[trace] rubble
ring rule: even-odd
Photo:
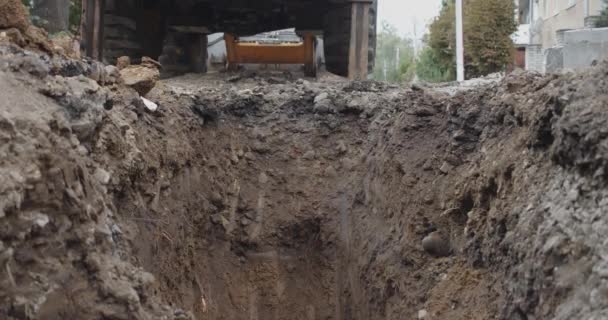
[[[134,89],[142,96],[144,96],[153,89],[156,83],[160,78],[159,64],[150,58],[144,57],[140,65],[126,65],[128,66],[120,65],[118,66],[119,72],[124,82],[124,84]]]

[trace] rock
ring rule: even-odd
[[[439,170],[444,174],[448,174],[453,168],[453,166],[446,161],[447,162],[443,162],[443,163]]]
[[[325,101],[328,101],[329,99],[329,94],[325,92],[323,92],[316,96],[314,100],[315,105]]]
[[[49,66],[41,59],[39,57],[32,55],[26,55],[21,57],[16,57],[10,60],[10,68],[16,71],[26,72],[36,77],[41,78],[45,78],[49,74],[50,70]]]
[[[149,57],[145,56],[143,57],[142,58],[141,65],[146,67],[160,69],[162,68],[162,65],[157,61]]]
[[[145,96],[148,92],[152,90],[160,78],[160,71],[154,64],[150,63],[139,65],[132,65],[120,70],[120,74],[126,85],[136,90],[140,95]]]
[[[422,241],[422,246],[425,251],[430,254],[436,257],[444,257],[450,255],[451,249],[448,241],[442,236],[440,232],[436,231],[426,236]]]
[[[19,29],[15,28],[9,28],[11,29],[3,30],[0,34],[0,41],[8,41],[13,43],[21,47],[25,46],[26,45],[26,41]]]
[[[0,248],[0,263],[4,264],[4,263],[10,259],[12,259],[14,254],[14,250],[13,248],[9,248],[5,249]]]
[[[48,215],[38,212],[33,211],[35,212],[25,212],[23,213],[19,216],[22,220],[30,222],[32,226],[36,226],[40,228],[44,228],[50,221]]]
[[[155,103],[143,97],[141,97],[142,100],[145,106],[147,111],[154,112],[158,110],[158,105]]]
[[[419,85],[420,84],[411,84],[410,88],[414,91],[422,91],[425,89]]]
[[[205,122],[209,122],[211,123],[216,122],[220,115],[219,111],[214,108],[206,106],[207,105],[195,105],[191,107],[191,108],[194,113],[202,118]]]
[[[221,214],[217,213],[219,214],[214,214],[210,216],[210,219],[212,223],[216,224],[220,224],[221,222],[221,218],[222,218]]]
[[[337,171],[333,166],[329,166],[325,169],[324,174],[324,176],[329,177],[333,177],[337,176]]]
[[[236,76],[232,76],[227,79],[227,82],[233,83],[237,82],[242,79],[241,75],[234,75]]]
[[[304,154],[302,158],[306,160],[312,160],[314,159],[316,155],[314,151],[312,150],[307,151],[305,154]]]
[[[101,168],[97,168],[94,174],[95,178],[103,185],[107,185],[110,181],[111,176],[110,173],[105,170]]]
[[[423,309],[418,311],[418,319],[426,319],[428,315],[428,311]]]
[[[348,148],[343,140],[340,140],[337,144],[336,151],[337,149],[338,154],[343,155],[341,154],[346,154],[348,152]]]
[[[105,69],[105,79],[103,79],[104,84],[113,84],[119,82],[120,78],[121,78],[119,70],[117,67],[111,65],[107,65],[104,69]]]
[[[432,170],[432,164],[433,164],[432,160],[429,159],[427,160],[423,163],[422,168],[424,171],[428,171]]]
[[[29,25],[28,14],[23,5],[21,0],[2,0],[0,3],[0,29],[18,28],[21,31],[26,31]]]
[[[265,184],[267,183],[269,179],[266,173],[262,172],[263,173],[260,173],[258,180],[260,184]]]
[[[116,66],[119,71],[128,67],[131,65],[130,57],[126,56],[122,56],[118,58],[117,59]]]

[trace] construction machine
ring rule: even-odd
[[[355,79],[365,79],[373,67],[376,43],[376,22],[377,0],[160,0],[83,0],[82,47],[88,56],[111,63],[121,56],[129,56],[136,61],[143,56],[159,59],[164,68],[178,72],[205,72],[207,56],[207,35],[218,32],[226,33],[228,56],[233,54],[232,59],[253,57],[266,63],[282,63],[280,59],[289,56],[296,59],[285,59],[285,63],[294,61],[306,65],[308,70],[312,71],[309,42],[312,36],[323,37],[326,69],[335,74]],[[285,45],[281,48],[240,43],[238,38],[263,32],[293,27],[302,38],[301,47]],[[291,50],[286,56],[280,50]]]

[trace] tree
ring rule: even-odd
[[[427,46],[421,51],[416,64],[416,75],[422,80],[430,82],[444,82],[452,80],[455,78],[454,74],[455,70],[453,63],[446,67],[441,61],[440,57],[437,56],[434,50]]]
[[[377,37],[376,67],[374,71],[374,78],[378,80],[383,80],[393,82],[400,82],[409,81],[413,78],[415,67],[414,48],[411,40],[399,35],[397,29],[393,26],[383,21],[381,29]]]
[[[31,8],[32,17],[35,24],[45,29],[50,33],[55,33],[69,30],[69,24],[70,0],[33,0]]]
[[[502,0],[464,0],[464,35],[465,57],[465,69],[467,77],[476,77],[503,70],[512,60],[514,47],[511,36],[517,29],[514,13],[514,1]],[[438,67],[445,74],[453,75],[455,66],[455,6],[453,0],[443,2],[443,7],[440,14],[430,25],[430,32],[427,43],[433,54],[428,56],[435,63],[439,63]]]
[[[598,19],[595,23],[595,27],[601,28],[606,27],[608,27],[608,0],[604,0],[604,9],[602,10]]]

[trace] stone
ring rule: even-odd
[[[336,177],[337,175],[337,171],[333,166],[329,166],[325,169],[324,174],[324,176],[329,177]]]
[[[316,155],[314,151],[312,150],[307,151],[303,156],[303,159],[308,160],[312,160],[314,159]]]
[[[9,61],[11,69],[18,71],[26,72],[36,77],[41,78],[45,78],[50,73],[50,69],[47,64],[43,60],[36,56],[30,55],[26,55],[21,57],[17,57]]]
[[[428,311],[423,309],[418,311],[418,319],[426,319],[428,315]]]
[[[142,58],[141,65],[144,66],[151,68],[155,68],[160,69],[162,68],[162,65],[157,61],[149,57],[145,56],[143,57]]]
[[[160,78],[160,73],[159,69],[155,67],[151,64],[142,65],[132,65],[120,70],[120,74],[126,85],[136,90],[140,95],[144,96],[153,89],[157,82]]]
[[[114,66],[110,65],[106,65],[108,66],[105,66],[105,75],[106,75],[105,79],[103,79],[105,84],[113,84],[118,82],[120,78],[120,73],[118,68]]]
[[[212,223],[216,224],[220,224],[221,222],[221,216],[222,218],[221,214],[214,214],[210,216],[210,219]]]
[[[30,222],[32,226],[36,226],[40,228],[44,228],[50,221],[49,217],[46,214],[38,212],[33,211],[31,212],[25,212],[23,213],[19,216],[22,220]]]
[[[263,172],[261,173],[260,174],[258,180],[260,184],[265,184],[267,183],[269,179],[267,174]]]
[[[103,185],[107,185],[110,181],[111,176],[110,173],[105,170],[101,168],[97,168],[95,171],[94,175],[97,180]]]
[[[440,232],[436,231],[426,236],[422,241],[422,246],[425,251],[433,256],[438,257],[444,257],[450,255],[451,251],[449,242],[442,236]]]
[[[428,171],[432,170],[432,164],[433,164],[432,160],[429,159],[427,160],[423,163],[422,168],[424,171]]]
[[[344,154],[348,152],[348,148],[343,140],[340,140],[337,144],[336,150],[337,150],[339,154]]]
[[[122,56],[118,58],[117,59],[116,66],[119,71],[128,67],[131,65],[130,57],[126,56]]]
[[[448,174],[453,168],[453,166],[446,161],[445,161],[440,168],[440,172],[444,174]]]
[[[325,92],[321,93],[315,97],[314,102],[316,104],[318,104],[325,101],[329,100],[329,94]]]

